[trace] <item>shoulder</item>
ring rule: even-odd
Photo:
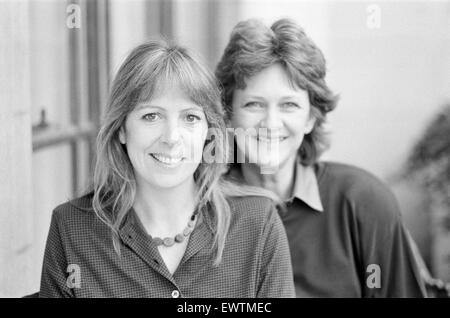
[[[82,196],[68,201],[64,203],[59,205],[53,210],[53,214],[52,216],[55,222],[60,226],[78,227],[81,225],[88,225],[92,223],[96,216],[94,211],[92,207],[92,192]]]
[[[285,259],[290,259],[288,247],[288,243],[284,226],[281,220],[274,202],[269,198],[261,196],[247,196],[243,197],[234,197],[229,199],[231,210],[231,221],[227,237],[228,243],[234,250],[245,251],[247,255],[242,257],[248,259],[249,255],[257,255],[259,260],[264,255],[276,253],[280,255],[284,255]]]
[[[385,219],[391,221],[399,217],[399,211],[397,202],[393,193],[387,184],[371,173],[361,168],[355,166],[333,162],[320,162],[318,165],[320,187],[331,193],[328,197],[340,197],[347,201],[348,206],[354,208],[358,214],[358,216],[373,219]]]
[[[268,216],[272,212],[275,207],[275,203],[269,198],[264,196],[252,195],[246,196],[232,196],[228,197],[228,201],[234,213],[238,215],[245,215],[251,217],[255,217]]]
[[[232,223],[239,222],[262,229],[267,225],[273,223],[278,216],[275,204],[270,198],[263,196],[250,195],[241,197],[234,196],[227,198],[230,205],[232,217]]]
[[[319,182],[323,183],[349,197],[357,197],[369,195],[388,196],[386,197],[392,196],[392,192],[387,184],[371,173],[361,168],[355,166],[333,162],[322,162],[317,164],[322,166],[318,168],[320,171]]]
[[[352,165],[334,162],[324,161],[326,162],[320,162],[316,165],[318,165],[319,175],[319,179],[322,177],[326,178],[328,182],[335,182],[347,188],[353,188],[357,186],[370,185],[375,185],[381,187],[385,187],[384,183],[377,177],[373,174],[361,168]]]

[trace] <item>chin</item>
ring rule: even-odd
[[[277,173],[279,169],[279,165],[273,165],[269,164],[265,165],[259,164],[258,166],[260,170],[260,174],[264,174],[267,175],[271,174],[275,174]]]
[[[154,176],[147,178],[147,183],[151,185],[151,186],[155,188],[166,189],[174,188],[181,185],[187,181],[188,179],[189,181],[189,176],[182,175],[154,175]]]
[[[270,157],[268,158],[264,158],[264,160],[258,160],[258,167],[262,170],[269,171],[273,171],[270,173],[275,173],[279,170],[289,162],[288,158],[284,157],[284,158],[277,157],[273,158],[274,157]]]

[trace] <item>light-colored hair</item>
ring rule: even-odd
[[[222,98],[228,120],[232,118],[232,97],[235,89],[242,89],[246,87],[245,80],[272,65],[279,63],[285,70],[293,87],[300,87],[308,92],[311,108],[311,115],[316,119],[315,124],[311,132],[305,136],[298,153],[303,164],[308,165],[314,163],[325,149],[330,145],[323,125],[326,119],[326,113],[334,109],[337,103],[338,97],[332,93],[325,82],[326,68],[326,62],[321,51],[306,34],[300,26],[288,19],[281,19],[273,23],[270,28],[257,19],[250,19],[237,24],[232,31],[229,42],[216,69],[216,75],[223,88]]]
[[[136,191],[136,182],[133,167],[127,154],[126,147],[119,142],[119,130],[124,124],[127,116],[139,102],[148,101],[161,89],[172,84],[177,85],[195,103],[203,108],[209,128],[213,128],[222,133],[214,135],[214,139],[205,141],[204,151],[210,152],[213,148],[216,156],[223,159],[210,163],[201,162],[193,175],[198,188],[197,209],[203,213],[211,213],[215,229],[213,246],[216,266],[220,263],[230,223],[231,211],[227,198],[231,196],[262,195],[276,199],[272,194],[256,188],[239,185],[223,178],[225,172],[228,155],[224,114],[220,101],[220,92],[213,74],[187,49],[161,39],[148,42],[138,46],[128,56],[118,71],[112,84],[108,104],[96,142],[96,161],[93,182],[93,208],[96,214],[112,231],[114,248],[120,256],[120,242],[119,229],[124,218],[134,203]]]

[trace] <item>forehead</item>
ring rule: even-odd
[[[203,107],[194,102],[184,90],[177,84],[166,84],[159,85],[150,98],[143,100],[137,104],[135,109],[138,110],[142,109],[146,107],[151,106],[162,108],[169,110],[183,110],[189,108],[193,108],[202,111]]]
[[[254,75],[245,79],[245,88],[235,90],[236,95],[255,95],[264,97],[272,95],[278,97],[292,96],[304,98],[305,93],[308,93],[303,89],[295,86],[290,79],[288,74],[284,68],[279,64],[275,64],[266,68]]]

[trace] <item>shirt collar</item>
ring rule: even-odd
[[[287,201],[291,201],[295,198],[299,199],[305,203],[310,207],[316,211],[320,212],[324,211],[322,203],[320,196],[317,178],[314,169],[312,165],[304,166],[300,162],[296,164],[295,171],[295,175],[293,191],[292,197]]]
[[[147,233],[144,226],[139,218],[136,213],[136,212],[132,206],[126,215],[122,223],[120,231],[128,231],[132,228],[138,228],[143,233]],[[212,236],[215,231],[215,225],[211,217],[207,211],[202,211],[200,212],[196,227],[202,225],[203,223]]]
[[[295,175],[293,192],[292,196],[287,202],[292,202],[296,198],[302,201],[314,210],[319,212],[323,212],[324,210],[319,191],[318,182],[313,166],[305,166],[298,162],[295,168]],[[229,170],[228,175],[237,182],[245,183],[240,167],[240,165],[231,165]]]
[[[125,217],[123,224],[120,230],[119,234],[123,242],[127,245],[145,260],[148,264],[152,265],[152,259],[159,259],[160,263],[164,263],[155,245],[148,243],[151,237],[146,230],[133,208],[131,208]],[[212,227],[213,222],[206,210],[199,214],[199,218],[195,227],[189,238],[189,241],[184,254],[180,262],[180,266],[190,258],[199,252],[209,255],[213,242],[214,235]],[[172,279],[172,274],[170,274],[166,267],[163,267],[162,271],[164,275]]]

